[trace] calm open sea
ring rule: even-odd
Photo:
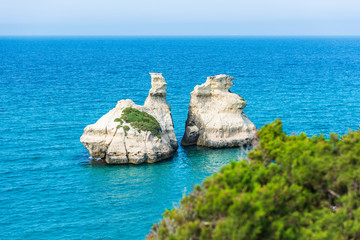
[[[235,77],[232,92],[238,93],[247,100],[246,115],[259,127],[280,117],[283,121],[285,132],[292,133],[305,132],[309,135],[333,132],[344,134],[350,129],[357,130],[360,123],[360,38],[178,38],[140,38],[0,38],[0,239],[144,239],[153,224],[159,221],[164,210],[177,205],[183,194],[188,194],[195,185],[233,159],[240,159],[243,155],[239,148],[216,150],[192,147],[179,149],[173,159],[155,164],[116,166],[95,165],[90,163],[88,152],[79,141],[84,127],[94,122],[115,106],[118,100],[129,98],[142,105],[151,86],[149,72],[162,72],[168,84],[168,102],[171,106],[176,134],[179,142],[183,133],[191,92],[195,85],[205,82],[207,76],[224,73]]]

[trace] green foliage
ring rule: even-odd
[[[115,122],[119,122],[121,126],[123,124],[123,120],[121,118],[117,118],[113,121]]]
[[[182,199],[180,207],[165,212],[160,223],[154,225],[152,231],[148,234],[148,239],[285,239],[360,239],[360,131],[351,132],[340,138],[335,134],[331,134],[329,139],[325,139],[322,135],[309,138],[304,133],[297,136],[288,136],[282,130],[282,124],[280,120],[276,121],[262,128],[258,134],[260,141],[258,146],[248,154],[248,161],[232,162],[207,179],[202,184],[195,187],[193,193]]]
[[[121,118],[117,118],[113,121],[121,123],[116,127],[118,128],[125,122],[129,124],[132,127],[138,130],[139,134],[142,131],[150,131],[152,135],[156,136],[161,139],[161,129],[160,125],[156,119],[154,117],[147,113],[134,108],[129,107],[124,109],[122,113]],[[128,130],[130,130],[129,126],[122,126],[126,135]]]

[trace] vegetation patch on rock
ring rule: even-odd
[[[291,239],[360,239],[360,131],[350,132],[339,139],[338,135],[332,133],[327,140],[323,135],[308,137],[304,134],[293,136],[286,135],[282,130],[282,123],[279,119],[274,122],[262,128],[258,134],[260,141],[258,146],[248,154],[248,160],[231,163],[204,181],[202,185],[196,186],[192,194],[183,198],[179,207],[165,212],[162,220],[159,224],[155,224],[146,238],[150,239]]]
[[[117,118],[113,121],[115,122],[119,122],[119,125],[122,125],[123,124],[123,120],[121,118]]]
[[[161,138],[161,129],[160,125],[156,119],[154,117],[147,113],[134,108],[128,107],[124,109],[122,113],[121,118],[117,118],[113,121],[120,123],[118,127],[122,127],[121,126],[124,122],[128,123],[132,127],[138,130],[139,134],[142,131],[150,131],[153,135],[159,137],[157,138]],[[126,132],[130,129],[128,126],[124,126],[123,128]]]

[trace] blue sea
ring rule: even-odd
[[[151,86],[149,72],[162,72],[168,84],[167,102],[171,105],[176,135],[179,143],[183,134],[191,92],[195,85],[204,83],[208,75],[227,74],[235,77],[231,91],[239,94],[247,100],[248,104],[244,111],[258,128],[278,118],[282,119],[285,131],[289,134],[304,132],[309,135],[336,132],[343,136],[349,129],[358,130],[360,122],[360,38],[252,37],[1,37],[0,43],[0,239],[144,239],[154,223],[159,221],[164,211],[178,205],[181,198],[192,191],[193,187],[231,161],[243,158],[245,153],[239,148],[223,149],[209,149],[197,147],[180,148],[173,158],[156,164],[113,166],[91,163],[88,152],[79,141],[85,126],[93,123],[115,106],[118,100],[130,98],[142,105]]]

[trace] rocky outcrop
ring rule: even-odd
[[[144,106],[136,105],[131,99],[122,100],[117,103],[116,107],[103,116],[94,124],[90,125],[85,128],[80,140],[89,151],[92,157],[105,159],[106,163],[111,164],[122,164],[129,163],[138,164],[146,162],[156,162],[171,157],[178,148],[177,140],[175,136],[171,112],[166,100],[166,83],[161,73],[150,73],[152,87],[146,100]]]
[[[185,133],[181,142],[182,146],[195,145],[218,148],[221,147],[231,147],[255,144],[257,139],[256,135],[257,129],[254,125],[242,111],[248,103],[239,95],[230,92],[230,88],[233,84],[233,77],[225,75],[215,75],[217,76],[208,77],[205,83],[201,85],[197,85],[191,93],[191,97],[187,121],[186,120]]]

